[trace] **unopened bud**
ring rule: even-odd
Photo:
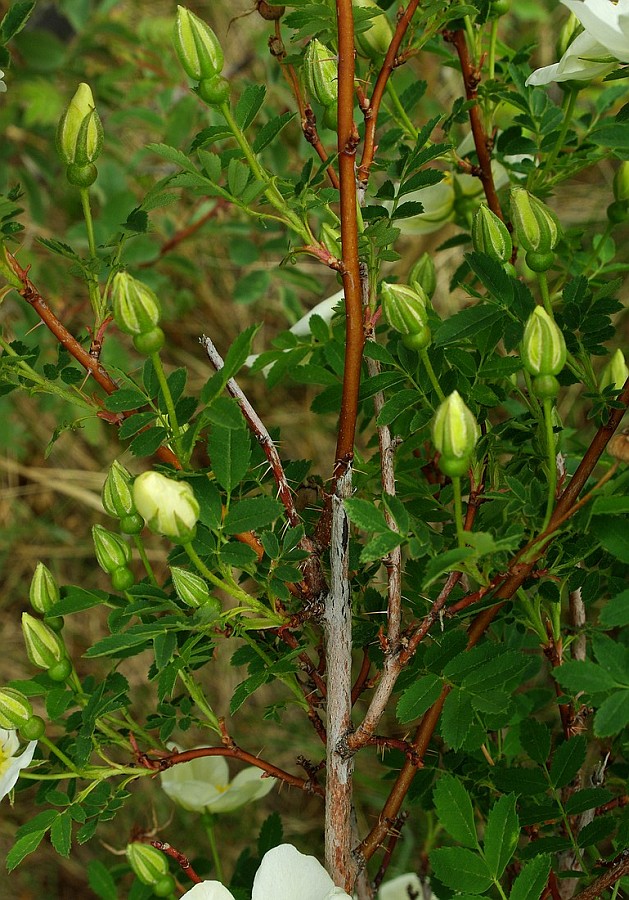
[[[565,364],[567,355],[565,340],[561,331],[555,322],[542,306],[537,306],[527,321],[521,345],[521,357],[525,368],[532,376],[555,376],[562,370]]]
[[[357,51],[364,56],[373,61],[378,60],[385,56],[393,37],[393,31],[388,19],[383,11],[374,0],[354,0],[354,5],[362,9],[371,10],[376,13],[369,21],[368,27],[364,30],[355,32],[355,42]]]
[[[119,328],[124,332],[134,336],[134,344],[139,351],[145,353],[157,352],[164,344],[164,334],[158,326],[161,316],[160,302],[154,292],[142,282],[134,278],[125,272],[118,272],[112,281],[112,300],[114,317]]]
[[[183,69],[189,77],[198,82],[204,79],[211,79],[222,71],[224,60],[223,52],[220,43],[213,30],[200,18],[184,7],[178,5],[173,39],[175,50]]]
[[[314,37],[309,43],[306,50],[303,69],[305,85],[310,96],[315,98],[325,108],[333,106],[337,103],[338,95],[337,66],[336,55],[326,46]]]
[[[132,870],[142,884],[153,885],[160,881],[169,871],[168,861],[164,854],[149,844],[135,841],[126,846],[126,856]]]
[[[629,161],[623,161],[616,171],[613,182],[613,188],[614,202],[607,208],[607,214],[610,221],[615,224],[625,221],[628,217],[629,209]]]
[[[152,531],[167,537],[176,542],[187,543],[194,538],[200,509],[192,488],[188,483],[174,480],[156,472],[148,471],[137,477],[133,486],[133,495],[137,510],[146,521]]]
[[[81,83],[59,122],[56,139],[58,152],[68,169],[68,180],[81,187],[87,187],[96,180],[97,173],[93,164],[100,154],[103,143],[103,129],[95,106],[91,88],[86,83]]]
[[[137,534],[141,532],[144,526],[143,520],[136,511],[132,494],[132,478],[128,470],[115,459],[108,474],[103,487],[102,500],[104,509],[111,517],[119,519],[121,531],[127,534]]]
[[[428,298],[432,298],[437,287],[436,270],[432,256],[426,251],[413,265],[408,275],[408,282],[412,287],[421,288]]]
[[[33,715],[33,710],[30,702],[26,696],[19,691],[11,688],[2,688],[0,691],[0,728],[11,730],[17,730],[21,728],[30,720]]]
[[[621,390],[629,376],[629,371],[623,354],[621,350],[617,349],[601,372],[599,379],[599,387],[602,392],[607,387],[612,386],[617,390]]]
[[[28,657],[32,664],[42,669],[48,670],[67,660],[65,647],[60,637],[49,627],[45,623],[25,612],[22,616],[22,628]]]
[[[402,335],[402,341],[407,348],[416,350],[425,349],[430,343],[431,338],[426,309],[429,299],[423,289],[418,285],[411,287],[407,285],[391,284],[384,282],[381,287],[382,305],[382,313],[387,323]]]
[[[526,252],[526,263],[534,272],[543,272],[549,269],[554,261],[553,251],[561,236],[561,227],[555,214],[539,199],[521,187],[511,188],[511,209],[512,219],[518,240]]]
[[[128,565],[131,560],[131,552],[130,548],[123,538],[99,525],[93,525],[92,534],[96,556],[99,565],[106,573],[111,574],[117,570]]]
[[[59,588],[52,574],[46,566],[40,561],[36,568],[30,585],[29,594],[30,603],[34,610],[43,615],[49,614],[50,609],[60,600],[60,593]]]
[[[481,204],[474,217],[472,228],[472,242],[475,251],[483,253],[500,262],[508,262],[511,258],[513,247],[512,240],[507,228],[502,220],[484,204]]]
[[[454,391],[440,405],[433,420],[432,431],[434,447],[440,452],[439,467],[443,473],[452,477],[463,475],[467,471],[480,431],[476,418],[463,401],[458,392]]]
[[[210,601],[211,597],[208,586],[204,580],[197,575],[179,567],[171,566],[171,574],[177,595],[189,607],[196,608]]]
[[[579,22],[575,15],[571,13],[563,25],[559,32],[559,36],[555,44],[557,56],[557,59],[561,59],[572,42],[577,35],[579,30]]]

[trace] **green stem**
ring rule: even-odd
[[[555,162],[561,150],[564,146],[567,133],[573,117],[576,102],[580,87],[571,87],[567,90],[562,102],[563,118],[561,129],[556,142],[553,148],[544,163],[543,171],[550,173]]]
[[[308,244],[314,241],[314,237],[307,226],[302,222],[296,214],[289,209],[286,200],[276,186],[271,178],[258,161],[254,151],[243,132],[238,125],[232,114],[228,102],[220,105],[220,110],[235,138],[254,176],[266,185],[264,193],[270,204],[281,213],[283,221],[290,227]]]
[[[263,611],[266,616],[273,616],[272,612],[264,607],[258,600],[234,583],[230,583],[216,576],[205,564],[201,559],[191,543],[184,544],[185,551],[199,572],[216,587],[224,591],[242,604],[249,606],[259,611]]]
[[[495,69],[496,49],[498,26],[498,18],[493,18],[491,25],[488,55],[488,76],[489,80],[493,80],[495,76]]]
[[[214,822],[214,816],[209,813],[204,813],[202,819],[210,845],[210,849],[217,879],[222,882],[224,877],[215,837]]]
[[[79,775],[79,771],[73,762],[62,751],[57,748],[55,744],[44,735],[38,741],[48,748],[70,771],[76,775]]]
[[[159,586],[145,549],[144,544],[140,535],[133,535],[133,540],[139,555],[152,585],[156,587]]]
[[[90,272],[87,283],[90,300],[95,317],[95,331],[98,331],[105,317],[106,312],[100,290],[97,276],[92,272]],[[80,188],[80,194],[88,241],[89,252],[92,262],[97,259],[95,239],[89,194],[89,188]]]
[[[420,350],[420,355],[425,367],[430,380],[435,391],[436,392],[440,402],[444,402],[445,396],[440,386],[431,363],[427,350],[425,348]]]
[[[452,482],[454,494],[455,512],[455,519],[459,549],[465,547],[465,533],[463,525],[462,500],[461,489],[461,480],[460,476],[452,476]]]
[[[151,353],[150,358],[155,370],[156,375],[159,382],[166,407],[171,431],[172,432],[174,449],[176,454],[183,466],[184,462],[184,455],[181,440],[181,435],[177,419],[176,412],[172,396],[163,367],[159,353]]]
[[[548,493],[546,513],[542,527],[541,532],[545,531],[550,521],[554,506],[557,481],[557,472],[554,435],[552,417],[553,401],[550,397],[543,400],[543,408],[545,428],[545,438],[548,460]]]
[[[179,669],[178,675],[192,699],[202,712],[214,731],[220,735],[221,731],[218,718],[207,702],[202,690],[190,673],[183,669]]]
[[[548,315],[554,320],[554,316],[551,302],[547,276],[546,272],[538,272],[537,277],[541,296],[544,308]]]
[[[415,141],[419,133],[410,119],[400,100],[398,93],[391,78],[387,82],[386,88],[397,114],[407,133]]]

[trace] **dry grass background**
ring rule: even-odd
[[[20,625],[20,613],[28,608],[28,586],[37,561],[45,561],[61,584],[79,584],[96,589],[110,586],[94,560],[90,530],[93,523],[110,524],[100,508],[100,488],[111,461],[117,457],[137,471],[135,460],[122,451],[112,428],[99,420],[78,431],[64,433],[46,459],[43,452],[58,421],[60,409],[36,396],[14,394],[0,399],[0,420],[3,437],[0,459],[0,620],[2,624],[1,683],[33,674],[24,654]],[[187,366],[191,394],[198,390],[208,377],[208,366],[197,343],[200,333],[209,332],[222,350],[251,321],[265,320],[258,341],[258,350],[268,345],[272,336],[286,325],[286,319],[274,294],[253,307],[233,305],[229,300],[241,270],[230,262],[229,246],[220,239],[220,229],[213,230],[209,241],[203,231],[177,251],[199,268],[199,280],[185,290],[194,295],[185,312],[172,314],[168,296],[164,298],[167,339],[166,367]],[[310,457],[324,477],[331,467],[334,423],[314,428],[309,410],[312,391],[298,386],[281,386],[269,394],[262,383],[253,383],[245,376],[242,382],[267,424],[282,428],[284,453],[294,458]],[[93,855],[115,862],[96,840],[63,861],[45,844],[10,877],[0,869],[0,897],[23,899],[94,897],[85,882],[85,863]],[[242,846],[243,834],[254,835],[264,817],[274,809],[281,811],[287,833],[305,843],[314,838],[321,812],[320,801],[285,790],[273,792],[266,801],[220,820],[219,839],[231,861]],[[234,724],[238,742],[294,770],[296,751],[287,747],[286,734],[304,733],[300,752],[317,759],[321,751],[314,738],[295,714],[289,711],[281,728],[260,719],[271,692],[262,691],[246,704]],[[164,824],[174,812],[154,782],[142,781],[134,790],[135,798],[115,823],[102,830],[101,839],[122,848],[133,827],[150,827],[154,816]],[[561,208],[562,218],[596,231],[604,225],[605,206],[592,189],[593,182],[611,184],[612,168],[605,165],[602,170],[571,185]],[[82,675],[89,670],[80,654],[106,632],[105,615],[97,610],[68,618],[64,636]],[[205,677],[214,708],[222,714],[241,675],[230,666],[225,650]],[[0,858],[9,848],[17,826],[34,814],[31,791],[18,794],[14,808],[3,802],[0,817]],[[230,61],[236,71],[245,68],[256,78],[264,63],[249,55],[247,37],[260,33],[260,24],[251,17],[232,26],[231,49],[240,48],[242,59]],[[464,301],[461,295],[448,295],[448,277],[461,260],[459,248],[439,253],[439,289],[435,304],[445,314]],[[151,703],[152,690],[146,683],[147,660],[140,658],[125,662],[121,669],[130,680],[140,716]],[[117,3],[113,13],[141,20],[147,16],[173,14],[175,3]],[[422,251],[436,249],[448,232],[404,243],[399,272],[403,274]],[[230,14],[247,9],[244,0],[237,11],[228,4],[190,4],[224,34]],[[19,298],[11,297],[0,307],[0,319],[5,330],[20,332],[25,311]],[[186,853],[189,820],[175,811],[175,818],[161,834]],[[72,281],[54,291],[56,308],[71,311],[85,302]],[[190,208],[169,208],[166,218],[170,230],[185,226]],[[168,547],[156,539],[150,542],[150,554],[158,569],[164,569]],[[458,90],[449,71],[438,100],[446,109]],[[322,297],[336,290],[336,283],[312,265],[309,273],[322,278]],[[35,225],[27,225],[26,252],[34,251]],[[64,230],[68,222],[51,222],[51,233]],[[541,53],[552,59],[553,48],[547,45]],[[141,132],[131,136],[136,145],[143,141]],[[542,41],[548,45],[548,31],[542,28]]]

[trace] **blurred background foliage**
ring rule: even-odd
[[[38,238],[60,239],[82,252],[87,245],[78,192],[67,185],[54,141],[58,118],[81,81],[90,83],[105,130],[105,144],[92,194],[97,243],[106,246],[155,182],[171,169],[145,145],[158,141],[187,150],[197,131],[219,121],[191,92],[170,45],[175,0],[40,0],[26,28],[10,42],[11,64],[4,73],[8,91],[0,96],[0,195],[21,186],[18,258],[62,322],[88,345],[89,300],[69,261],[48,251]],[[197,342],[207,332],[222,351],[251,321],[263,321],[256,349],[268,348],[274,336],[339,287],[333,276],[319,264],[301,260],[280,266],[286,251],[285,235],[257,227],[220,201],[172,191],[172,203],[150,213],[150,230],[127,241],[122,260],[161,296],[167,340],[166,365],[188,367],[190,393],[195,393],[209,376],[207,362]],[[95,565],[90,529],[95,522],[106,523],[100,504],[100,488],[111,461],[122,454],[114,429],[99,418],[80,419],[80,413],[46,394],[6,393],[0,397],[0,610],[4,640],[0,664],[0,682],[28,677],[19,624],[35,563],[44,559],[59,582],[106,588],[107,577]],[[269,25],[257,15],[251,0],[208,0],[187,5],[210,23],[222,40],[234,97],[249,83],[266,84],[270,101],[259,122],[295,107],[281,69],[268,53]],[[313,423],[309,410],[312,388],[285,380],[269,394],[261,381],[245,384],[260,414],[281,431],[286,455],[314,459],[316,470],[328,470],[334,418]],[[87,883],[87,860],[99,857],[109,868],[118,864],[111,852],[94,841],[67,861],[44,849],[10,876],[0,869],[0,895],[18,898],[94,896]],[[518,0],[500,25],[500,40],[510,47],[534,49],[536,65],[555,60],[555,36],[566,12],[555,3]],[[308,834],[319,818],[319,800],[273,792],[262,807],[249,806],[220,820],[226,853],[231,833],[242,847],[247,833],[255,835],[265,814],[280,807],[293,835]],[[436,44],[397,73],[399,92],[420,78],[429,83],[422,117],[448,112],[462,93],[460,72],[443,61],[451,52]],[[139,822],[125,812],[104,840],[120,850],[135,827],[146,830],[175,818],[167,831],[178,834],[177,812],[155,785],[143,782],[133,789],[147,798],[132,805]],[[5,336],[38,343],[46,362],[57,363],[59,349],[26,303],[13,292],[0,305],[0,319]],[[582,234],[603,232],[606,204],[590,188],[591,173],[571,182],[561,213]],[[274,171],[297,178],[312,149],[304,142],[297,116],[267,152]],[[402,275],[425,250],[434,251],[460,229],[449,224],[438,233],[404,238],[395,271]],[[447,294],[448,278],[460,261],[461,248],[455,244],[436,253],[441,285],[435,304],[451,311],[463,302],[463,293]],[[135,371],[140,365],[126,338],[112,333],[105,342],[102,359],[110,371]],[[103,630],[98,614],[69,625],[65,636],[76,660]],[[4,803],[0,820],[0,856],[8,850],[17,825],[33,814],[19,793],[14,809]],[[211,685],[216,709],[226,708],[239,675],[224,659],[220,683]],[[239,715],[238,733],[254,730],[266,699],[263,690]],[[359,770],[367,817],[385,791]],[[398,860],[401,871],[419,837],[412,816]],[[136,672],[126,672],[141,703],[145,667],[138,659]],[[286,751],[279,735],[265,755],[281,764]],[[613,166],[603,161],[595,177],[611,185]],[[165,549],[155,540],[151,561],[165,566]],[[412,793],[416,801],[422,794],[422,778],[418,777]],[[303,752],[307,755],[312,733],[304,730]],[[332,149],[332,132],[323,132],[324,143]],[[467,133],[463,117],[459,137]],[[560,88],[550,87],[557,101]],[[193,843],[184,837],[182,850]]]

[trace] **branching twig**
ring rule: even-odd
[[[202,883],[203,879],[196,873],[187,857],[169,844],[169,843],[157,840],[154,840],[149,843],[155,848],[163,852],[168,856],[174,859],[193,883],[197,884]]]

